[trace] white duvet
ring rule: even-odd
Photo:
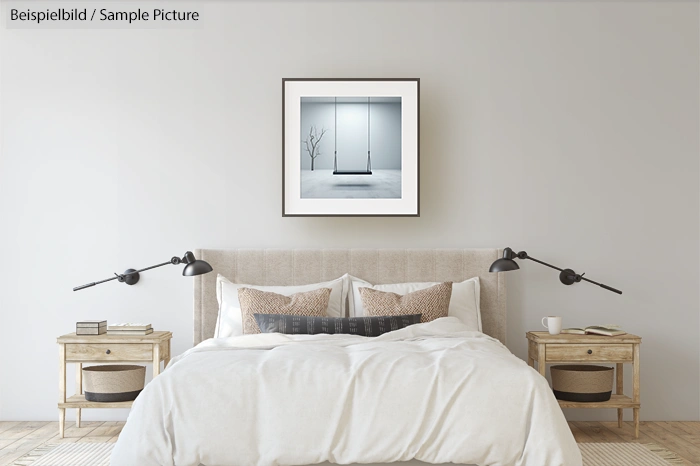
[[[112,454],[111,466],[254,466],[309,465],[326,461],[342,464],[406,461],[414,458],[429,463],[447,463],[488,465],[581,466],[581,455],[562,413],[545,379],[506,349],[501,343],[479,332],[468,331],[456,318],[449,317],[371,338],[347,335],[295,335],[265,334],[208,340],[178,357],[138,397]]]

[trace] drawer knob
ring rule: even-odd
[[[590,349],[586,352],[590,355],[593,353],[591,349]]]
[[[111,350],[107,349],[106,351],[106,355],[107,353],[108,355],[111,354]],[[590,353],[590,350],[589,351]]]

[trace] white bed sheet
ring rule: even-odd
[[[111,466],[199,466],[238,466],[307,465],[327,462],[344,464],[400,462],[414,459],[433,464],[447,463],[512,466],[533,465],[581,466],[581,455],[562,413],[545,379],[508,351],[500,342],[479,332],[468,331],[454,316],[369,338],[347,335],[293,335],[267,334],[208,340],[173,360],[166,370],[147,386],[135,402],[112,455]]]

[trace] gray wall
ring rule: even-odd
[[[586,283],[563,287],[553,271],[529,261],[508,277],[508,345],[519,357],[526,357],[525,330],[539,328],[542,315],[562,315],[566,326],[615,322],[642,336],[642,419],[700,419],[699,204],[698,2],[632,2],[235,2],[211,2],[201,6],[202,27],[189,30],[0,30],[1,71],[0,240],[3,244],[0,294],[0,419],[56,419],[57,335],[73,331],[75,320],[146,321],[175,333],[173,352],[183,352],[192,342],[192,283],[177,266],[147,271],[136,287],[112,282],[75,293],[70,288],[126,269],[151,265],[195,247],[512,247],[623,290],[621,297]],[[281,79],[285,77],[421,77],[421,218],[281,218]],[[566,413],[572,418],[614,419],[613,410]],[[86,411],[85,419],[124,418],[127,412]]]
[[[401,103],[371,103],[370,128],[372,169],[401,169]],[[339,103],[337,107],[337,138],[338,162],[340,170],[365,170],[367,160],[367,104]],[[316,158],[315,169],[333,169],[334,149],[335,145],[334,136],[335,129],[334,112],[334,103],[301,103],[301,139],[302,143],[301,168],[305,170],[310,169],[311,160],[303,142],[308,136],[309,127],[315,125],[319,134],[323,127],[328,130],[321,140],[320,146],[321,154]]]

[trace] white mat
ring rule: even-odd
[[[649,445],[626,443],[579,443],[578,445],[582,453],[583,461],[583,466],[668,466],[672,464],[678,464],[677,461],[671,463],[663,459],[654,452],[652,452],[655,448],[659,450],[658,454],[671,453],[668,458],[677,458],[676,455],[655,445]]]
[[[579,443],[578,445],[582,453],[584,466],[668,466],[674,464],[683,464],[683,460],[675,454],[653,444],[646,445],[640,444],[612,443]],[[66,443],[57,445],[47,445],[36,449],[15,462],[14,466],[109,466],[109,459],[115,443]]]
[[[40,457],[35,461],[30,464],[33,466],[109,466],[110,458],[114,443],[65,443],[57,446],[48,453]]]

